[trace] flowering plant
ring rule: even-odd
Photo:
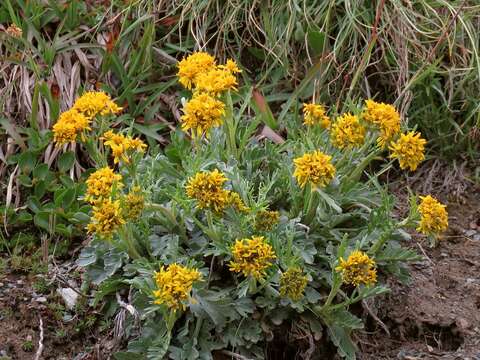
[[[105,298],[125,288],[134,290],[131,304],[139,314],[142,324],[140,335],[134,321],[126,328],[131,340],[123,358],[211,359],[216,351],[227,351],[254,358],[265,358],[266,344],[278,335],[277,329],[282,326],[295,327],[298,331],[312,333],[318,339],[324,331],[345,358],[355,359],[355,346],[350,337],[351,332],[362,327],[362,321],[348,310],[354,304],[389,290],[382,284],[389,275],[406,279],[404,262],[418,258],[414,252],[401,247],[401,242],[410,236],[403,229],[415,228],[435,238],[448,224],[445,208],[431,197],[424,197],[419,208],[414,205],[407,219],[397,219],[392,215],[393,199],[376,178],[398,159],[400,168],[413,170],[424,157],[424,140],[417,134],[401,134],[400,116],[393,106],[368,100],[364,106],[352,106],[348,113],[331,116],[322,104],[305,104],[303,125],[297,114],[287,117],[284,126],[287,139],[277,145],[255,135],[260,118],[247,115],[253,89],[237,90],[238,66],[231,60],[221,66],[207,53],[196,53],[179,62],[179,82],[192,92],[191,99],[183,99],[182,128],[171,133],[171,143],[161,151],[152,150],[147,155],[145,143],[136,138],[112,133],[103,120],[94,121],[90,112],[64,136],[55,137],[61,141],[89,141],[80,135],[85,131],[97,131],[99,141],[94,144],[98,169],[88,177],[84,201],[92,205],[88,229],[94,238],[82,252],[79,263],[87,267],[89,280],[98,285],[96,300]],[[392,158],[377,174],[370,170],[372,161],[381,161]],[[97,107],[115,113],[119,108],[108,102],[109,106]],[[92,116],[103,117],[101,109]]]

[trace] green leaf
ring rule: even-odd
[[[307,33],[308,46],[309,45],[312,51],[314,56],[320,56],[324,52],[326,36],[324,32],[322,32],[314,30],[309,30]]]
[[[71,151],[70,151],[63,153],[58,159],[57,164],[59,171],[64,172],[68,171],[73,165],[75,160],[75,154]]]
[[[18,160],[18,164],[20,167],[23,173],[28,174],[34,169],[37,162],[37,157],[35,153],[31,151],[25,151],[19,156]]]
[[[332,341],[335,345],[339,354],[344,357],[348,360],[356,360],[356,348],[350,337],[350,333],[343,328],[339,326],[335,325],[328,325],[328,332]]]
[[[49,172],[48,164],[42,163],[40,164],[39,164],[34,168],[33,173],[34,178],[38,179],[39,180],[44,180],[47,176]]]
[[[45,194],[46,190],[46,182],[42,180],[38,182],[37,182],[34,188],[34,194],[37,198],[41,199]]]
[[[34,215],[34,221],[35,225],[47,231],[51,231],[50,222],[50,218],[51,214],[49,212],[41,211]]]

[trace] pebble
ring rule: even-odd
[[[466,232],[465,230],[465,235],[469,237],[474,235],[478,232],[475,230],[467,230]]]
[[[476,241],[480,241],[480,234],[477,234],[473,236],[473,240]]]
[[[35,299],[37,302],[41,302],[42,303],[47,301],[47,298],[42,296],[43,297],[39,297]]]

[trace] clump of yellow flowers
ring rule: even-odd
[[[154,303],[159,305],[164,304],[174,311],[186,309],[186,303],[189,299],[194,282],[198,281],[202,279],[201,273],[197,269],[193,269],[174,263],[166,266],[162,266],[159,271],[154,274],[155,283],[157,288],[153,293],[154,299]]]
[[[123,225],[126,223],[122,213],[121,205],[119,200],[112,201],[111,199],[106,199],[96,203],[93,208],[93,213],[90,222],[87,226],[88,232],[95,233],[106,239],[110,239],[115,232]]]
[[[280,295],[283,297],[289,297],[293,301],[299,301],[304,295],[304,291],[306,286],[308,282],[307,277],[300,268],[296,267],[290,267],[286,272],[281,274],[280,281]]]
[[[111,129],[103,134],[102,140],[104,140],[104,144],[111,149],[115,164],[119,163],[121,160],[128,164],[130,161],[130,156],[133,152],[140,153],[144,153],[147,147],[147,145],[140,139],[127,136],[120,134],[114,133]]]
[[[347,148],[352,148],[363,144],[365,139],[366,129],[360,122],[358,116],[346,113],[336,119],[334,123],[331,127],[331,138],[332,144],[338,148],[342,149]]]
[[[235,244],[231,247],[233,259],[229,264],[230,271],[239,273],[241,272],[245,277],[251,276],[257,279],[260,279],[264,277],[268,268],[273,264],[273,260],[275,260],[276,256],[271,245],[266,242],[264,236],[252,236],[254,237],[240,240],[236,240]]]
[[[130,192],[125,196],[124,202],[125,210],[124,209],[125,214],[125,218],[129,220],[135,220],[139,218],[144,208],[145,204],[145,199],[143,194],[139,186],[134,186]]]
[[[86,194],[84,200],[94,205],[97,202],[111,197],[113,188],[119,189],[123,187],[122,180],[122,175],[114,173],[112,169],[107,166],[99,169],[89,175],[88,179],[86,181],[87,187]]]
[[[109,95],[102,91],[87,91],[74,102],[73,109],[82,114],[90,120],[94,118],[95,116],[100,115],[104,116],[117,114],[122,111],[122,108],[117,105],[114,101],[112,101]]]
[[[255,221],[255,225],[254,225],[256,230],[265,231],[269,231],[273,229],[275,225],[279,222],[280,213],[277,211],[261,210],[256,214]]]
[[[313,151],[315,152],[305,154],[298,158],[294,159],[295,168],[294,175],[302,189],[307,183],[311,183],[313,186],[324,187],[329,184],[334,177],[336,172],[335,168],[331,162],[331,156],[325,154],[320,151]]]
[[[189,179],[186,186],[186,192],[187,196],[197,201],[198,208],[203,209],[209,209],[217,213],[222,213],[226,207],[231,206],[240,211],[248,211],[248,208],[247,208],[238,194],[234,192],[223,188],[225,182],[228,180],[225,175],[216,169],[212,171],[199,172]]]
[[[222,126],[222,118],[225,114],[225,104],[217,98],[223,93],[230,90],[236,90],[238,85],[236,74],[242,72],[234,61],[229,59],[224,65],[217,65],[215,59],[207,53],[203,52],[197,52],[181,60],[178,64],[178,70],[177,74],[180,83],[188,89],[193,89],[193,97],[184,105],[182,118],[182,129],[185,131],[191,131],[193,137],[208,136],[210,128]]]
[[[331,121],[327,114],[324,106],[320,104],[308,103],[303,103],[304,124],[310,126],[317,125],[317,124],[326,129],[329,128]]]
[[[418,208],[421,215],[420,223],[417,230],[427,235],[433,235],[438,237],[439,234],[447,230],[448,226],[448,214],[446,210],[446,206],[441,203],[436,199],[430,195],[425,196],[420,196],[421,202]]]
[[[369,257],[366,253],[355,249],[346,260],[340,257],[340,264],[336,267],[336,271],[342,272],[342,278],[344,283],[351,284],[355,286],[362,284],[369,286],[375,284],[377,280],[377,275],[374,260]]]
[[[375,102],[374,100],[369,99],[365,101],[365,108],[361,117],[366,121],[378,126],[380,134],[379,137],[378,142],[380,146],[385,147],[392,139],[396,135],[400,132],[400,116],[394,106],[389,104]]]
[[[426,140],[422,138],[420,133],[416,133],[412,131],[405,134],[401,134],[398,140],[397,140],[390,145],[389,148],[391,152],[390,158],[394,158],[398,160],[401,169],[410,169],[411,171],[415,171],[420,163],[425,159],[424,150]]]

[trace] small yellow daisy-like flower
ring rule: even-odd
[[[201,280],[202,277],[200,272],[196,269],[193,269],[174,263],[166,267],[162,266],[159,272],[155,272],[154,278],[157,288],[153,293],[154,299],[155,297],[154,303],[159,305],[164,304],[175,312],[180,309],[185,310],[194,282]]]
[[[22,37],[23,31],[22,33],[22,29],[15,24],[12,24],[6,29],[6,33],[11,36],[17,38],[18,38]]]
[[[228,200],[229,206],[231,206],[237,210],[241,212],[247,212],[251,209],[250,208],[246,206],[239,194],[233,191],[228,191]]]
[[[230,59],[228,59],[225,65],[218,65],[218,68],[226,70],[233,74],[241,73],[242,71],[234,60]]]
[[[417,230],[427,235],[435,235],[437,236],[441,233],[447,230],[448,226],[448,214],[446,210],[446,206],[441,203],[433,197],[429,195],[425,196],[420,196],[421,202],[418,209],[421,215],[421,220],[419,226]]]
[[[307,277],[300,268],[296,267],[292,267],[282,274],[280,278],[280,295],[283,297],[289,297],[293,301],[299,301],[304,295],[304,291],[308,282]]]
[[[199,74],[196,79],[195,83],[196,87],[196,91],[205,92],[210,94],[214,96],[218,96],[221,93],[228,90],[236,90],[238,85],[236,76],[232,72],[225,68],[220,68],[218,67],[207,72]]]
[[[302,189],[309,182],[316,186],[323,187],[329,184],[335,175],[336,169],[331,163],[331,156],[325,154],[320,151],[315,151],[311,153],[307,153],[298,158],[294,159],[295,168],[294,175]]]
[[[201,136],[204,134],[208,135],[211,128],[221,126],[223,122],[222,117],[225,113],[225,106],[223,102],[205,93],[195,93],[193,97],[186,103],[183,109],[184,115],[181,116],[182,124],[182,130],[185,131],[192,130],[192,136],[197,137]]]
[[[421,138],[421,134],[412,131],[405,134],[401,134],[400,138],[394,142],[389,146],[391,153],[390,158],[394,158],[398,159],[401,169],[410,169],[411,171],[415,171],[420,163],[425,159],[424,148],[426,143],[425,139]]]
[[[112,101],[109,95],[102,91],[87,91],[74,102],[73,109],[74,109],[83,114],[90,120],[99,114],[104,116],[121,112],[122,108]]]
[[[197,200],[197,206],[201,209],[210,209],[216,212],[222,212],[230,203],[230,192],[224,189],[223,188],[223,184],[228,180],[224,174],[216,169],[210,172],[199,172],[189,179],[186,186],[186,193],[188,197]]]
[[[78,134],[79,135],[84,138],[84,132],[91,130],[90,125],[90,121],[81,113],[73,109],[71,109],[60,114],[58,121],[54,125],[52,129],[54,136],[54,141],[57,145],[61,145],[76,142]]]
[[[257,279],[264,278],[266,271],[272,264],[276,256],[271,245],[268,244],[263,236],[254,236],[250,239],[236,240],[235,244],[232,247],[233,260],[229,264],[230,271],[239,273],[241,272],[245,277],[252,276]]]
[[[366,129],[360,122],[358,117],[349,113],[347,113],[337,118],[336,122],[332,125],[331,130],[331,138],[332,144],[338,148],[342,149],[347,148],[352,148],[357,146],[361,146],[364,142],[365,137]]]
[[[145,201],[144,197],[139,186],[135,186],[125,197],[124,204],[124,208],[125,218],[131,220],[135,220],[139,218],[142,212],[144,207]]]
[[[261,210],[256,214],[255,221],[255,225],[254,225],[256,230],[264,231],[268,231],[272,230],[275,225],[278,224],[280,215],[278,211]]]
[[[196,52],[181,60],[178,64],[178,69],[177,76],[179,77],[179,81],[185,88],[190,89],[194,86],[198,76],[209,71],[210,70],[215,68],[215,61],[214,57],[205,52]]]
[[[114,186],[118,189],[123,187],[122,181],[122,176],[119,174],[115,174],[113,170],[109,167],[105,167],[97,170],[91,174],[86,181],[87,187],[85,198],[85,202],[86,201],[94,205],[97,202],[110,197]]]
[[[400,132],[400,116],[399,114],[393,105],[382,103],[378,103],[370,99],[365,101],[366,108],[364,110],[362,115],[363,119],[379,127],[380,135],[378,141],[379,145],[383,147],[387,145],[394,136]]]
[[[101,138],[101,140],[104,140],[106,146],[110,147],[112,154],[114,157],[114,163],[117,164],[122,160],[126,163],[129,163],[130,161],[129,153],[134,150],[138,152],[144,153],[147,146],[142,140],[137,138],[133,138],[129,136],[125,136],[121,134],[115,133],[111,130],[105,132]]]
[[[114,233],[118,230],[118,228],[125,224],[125,220],[122,215],[121,205],[119,200],[113,201],[110,199],[105,199],[95,204],[90,222],[87,227],[88,233],[94,233],[106,239],[110,239]]]
[[[326,115],[326,111],[324,106],[320,104],[316,104],[310,103],[311,104],[303,103],[304,124],[310,126],[317,125],[317,124],[326,129],[330,127],[330,122],[331,124],[330,118]]]
[[[340,258],[340,264],[336,267],[336,271],[342,272],[343,282],[349,284],[356,286],[363,284],[369,286],[375,284],[377,280],[376,266],[374,260],[370,258],[367,254],[358,250],[354,250],[349,256],[347,260]]]

